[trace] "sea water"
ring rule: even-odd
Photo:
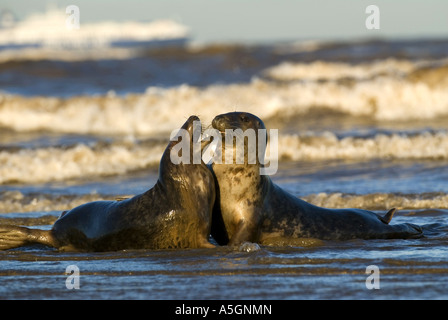
[[[392,208],[400,209],[390,224],[407,222],[422,225],[425,235],[423,239],[399,240],[305,241],[295,246],[264,246],[250,250],[226,247],[184,250],[136,250],[101,253],[66,253],[42,246],[32,246],[0,252],[0,298],[9,299],[320,299],[448,299],[448,65],[448,41],[415,40],[341,43],[316,43],[312,48],[286,43],[263,45],[222,45],[184,46],[135,51],[101,51],[84,56],[68,51],[64,54],[24,49],[12,57],[0,51],[0,222],[49,229],[60,213],[85,202],[131,196],[149,190],[157,180],[159,162],[172,130],[179,128],[191,114],[199,116],[205,129],[216,115],[233,111],[248,111],[261,118],[268,129],[278,129],[279,168],[271,179],[288,192],[316,205],[332,208],[361,208],[383,213]],[[70,266],[78,267],[79,290],[66,285],[71,273],[65,271]],[[376,274],[370,272],[368,266],[375,266]]]

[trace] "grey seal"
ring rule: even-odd
[[[215,247],[209,241],[213,204],[215,200],[215,184],[213,175],[202,161],[198,164],[188,163],[173,164],[170,155],[171,150],[183,139],[171,140],[166,148],[160,161],[158,180],[154,186],[144,193],[125,200],[111,201],[96,201],[84,204],[62,214],[49,231],[9,225],[0,225],[0,249],[8,249],[34,243],[42,244],[63,250],[88,251],[113,251],[127,249],[203,248]],[[200,119],[195,116],[190,116],[181,129],[188,131],[191,140],[189,146],[193,147],[193,122]],[[190,160],[194,153],[190,151]]]
[[[298,239],[310,238],[324,240],[371,239],[406,238],[417,238],[422,236],[422,230],[419,226],[407,223],[393,225],[389,224],[396,210],[392,209],[383,216],[370,211],[359,209],[331,209],[319,207],[306,202],[292,195],[273,183],[269,176],[260,174],[260,160],[250,165],[248,152],[249,148],[245,145],[245,154],[244,163],[238,163],[227,164],[222,161],[216,161],[210,165],[217,183],[217,198],[213,212],[212,227],[212,236],[219,244],[237,245],[246,241],[264,244],[280,243],[288,245],[297,243]],[[232,112],[216,116],[212,122],[212,127],[221,132],[223,141],[226,129],[232,130],[239,129],[244,130],[251,129],[255,130],[266,129],[263,121],[253,114],[242,112]],[[222,142],[222,154],[225,154],[225,143]]]

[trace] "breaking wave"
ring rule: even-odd
[[[448,194],[442,193],[403,194],[387,193],[376,193],[364,195],[333,193],[320,193],[306,196],[303,199],[318,206],[330,208],[360,208],[372,210],[388,210],[391,208],[410,210],[415,210],[429,208],[448,209]]]
[[[186,85],[169,88],[149,87],[144,94],[129,94],[125,96],[117,96],[113,92],[102,96],[82,96],[66,98],[48,97],[27,97],[5,94],[0,94],[0,127],[21,131],[41,130],[68,133],[132,134],[149,135],[162,132],[169,132],[177,127],[182,120],[193,114],[200,116],[203,121],[210,123],[214,116],[220,113],[238,110],[252,112],[264,119],[280,115],[284,117],[305,116],[319,107],[355,117],[361,116],[376,120],[398,120],[433,119],[441,117],[448,117],[448,93],[446,89],[448,70],[447,65],[423,66],[408,61],[392,62],[387,60],[362,66],[342,65],[329,62],[295,65],[282,64],[265,72],[277,78],[301,80],[284,82],[268,79],[254,78],[250,83],[220,85],[211,85],[202,88]]]
[[[140,140],[130,138],[109,143],[97,142],[84,144],[80,143],[70,146],[55,146],[17,149],[11,148],[0,151],[0,184],[11,183],[38,183],[71,179],[80,179],[93,176],[99,176],[118,175],[158,165],[161,156],[168,142],[168,138],[159,140]],[[380,134],[364,138],[351,136],[342,138],[331,132],[280,135],[278,139],[278,157],[280,161],[289,160],[299,161],[314,160],[333,160],[337,159],[364,160],[384,158],[393,159],[435,159],[439,160],[448,159],[448,133],[444,131],[424,132],[417,134]],[[271,154],[268,148],[267,158]]]
[[[396,77],[403,76],[415,70],[418,66],[417,64],[406,60],[387,59],[373,62],[354,65],[346,63],[316,61],[308,64],[302,63],[284,62],[276,66],[269,68],[264,71],[264,75],[272,79],[284,81],[304,80],[311,81],[323,81],[345,79],[367,80],[379,76],[392,76]]]
[[[298,160],[325,160],[342,159],[361,160],[382,158],[397,159],[448,159],[448,133],[444,132],[425,132],[413,135],[411,134],[378,134],[369,138],[350,137],[338,138],[336,134],[328,132],[318,135],[313,133],[302,135],[287,135],[279,138],[279,155],[280,159]]]
[[[161,143],[138,144],[128,143],[116,143],[105,145],[99,144],[90,145],[78,144],[71,147],[54,147],[31,149],[22,149],[18,151],[9,151],[5,150],[0,152],[0,184],[9,183],[34,183],[54,181],[61,181],[69,179],[83,178],[91,176],[97,176],[116,175],[144,168],[158,164],[166,145]]]
[[[382,158],[391,159],[420,159],[441,160],[448,159],[448,133],[443,125],[438,129],[428,130],[424,127],[416,130],[411,124],[401,131],[393,126],[384,134],[381,129],[371,130],[369,136],[360,136],[355,131],[333,132],[327,125],[345,119],[367,119],[367,128],[377,128],[381,120],[393,120],[395,124],[429,119],[433,122],[448,119],[447,65],[445,60],[419,61],[386,59],[362,64],[350,64],[317,61],[309,64],[286,62],[266,69],[248,83],[216,84],[200,87],[185,85],[164,88],[151,86],[142,94],[115,95],[112,91],[105,95],[62,97],[23,96],[0,93],[0,129],[5,132],[41,134],[47,132],[58,134],[93,135],[107,135],[113,142],[106,143],[95,141],[91,143],[81,142],[67,146],[62,144],[47,146],[41,145],[17,146],[6,138],[1,142],[7,145],[0,150],[0,184],[13,183],[41,183],[97,176],[118,175],[158,165],[170,133],[181,125],[192,113],[199,116],[205,128],[217,114],[238,110],[254,113],[266,122],[268,129],[278,129],[278,160],[331,160],[338,159],[361,160]],[[327,121],[317,129],[301,126],[312,118],[317,125]]]
[[[62,211],[67,210],[88,202],[100,200],[112,200],[116,198],[112,196],[94,194],[74,195],[59,195],[40,193],[23,193],[19,191],[2,191],[0,194],[0,212],[4,213],[23,212]]]

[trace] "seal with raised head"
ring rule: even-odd
[[[54,224],[51,230],[40,230],[17,226],[4,225],[0,227],[0,249],[8,249],[34,243],[44,244],[64,250],[97,251],[111,251],[127,249],[150,249],[214,247],[209,241],[212,211],[215,198],[215,184],[213,175],[202,161],[197,165],[192,162],[175,164],[171,160],[170,151],[181,141],[178,136],[178,141],[172,139],[165,150],[160,162],[158,180],[152,188],[144,193],[128,199],[119,201],[97,201],[84,204],[62,214]],[[193,145],[193,122],[198,121],[200,126],[199,118],[195,116],[190,116],[181,129],[189,131],[191,149]],[[194,153],[190,150],[190,158]]]
[[[261,165],[258,156],[256,163],[250,164],[248,152],[249,148],[245,145],[244,154],[244,163],[236,163],[228,164],[223,161],[214,161],[211,167],[217,182],[217,198],[213,212],[212,227],[212,236],[220,244],[238,245],[246,241],[264,244],[270,244],[274,243],[291,244],[297,243],[297,239],[304,238],[311,238],[325,240],[344,240],[357,238],[364,239],[410,238],[417,238],[422,236],[422,230],[419,226],[407,223],[392,225],[388,225],[396,210],[392,208],[384,217],[370,211],[359,209],[331,209],[319,207],[306,202],[292,195],[273,183],[269,176],[260,174]],[[248,129],[258,130],[265,129],[264,122],[253,114],[242,112],[232,112],[216,116],[212,122],[212,127],[220,131],[222,135],[222,155],[224,155],[226,146],[224,139],[226,131],[240,129],[244,131]],[[236,153],[233,149],[234,158]]]

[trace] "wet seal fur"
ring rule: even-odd
[[[217,198],[213,212],[212,233],[213,238],[221,245],[237,245],[247,241],[263,244],[281,243],[285,245],[294,245],[300,238],[311,238],[323,240],[372,239],[407,238],[418,238],[422,236],[422,230],[419,226],[407,223],[392,225],[388,225],[396,210],[392,209],[383,217],[373,212],[359,209],[329,209],[315,206],[300,199],[288,193],[272,182],[269,176],[259,174],[260,163],[257,158],[257,164],[248,164],[247,146],[245,144],[245,164],[236,164],[212,163],[211,168],[217,181]],[[232,112],[216,116],[212,122],[212,126],[224,135],[225,129],[255,129],[266,129],[261,119],[252,114],[243,112]],[[225,154],[225,143],[222,142],[222,154]]]
[[[84,204],[62,214],[54,224],[51,230],[30,229],[25,227],[5,225],[0,226],[0,249],[8,249],[34,243],[43,244],[63,250],[100,251],[111,251],[127,249],[203,248],[214,247],[208,240],[210,234],[212,210],[215,199],[215,182],[212,174],[204,163],[196,164],[173,164],[170,160],[170,151],[179,141],[170,141],[160,161],[158,180],[154,187],[144,193],[128,199],[115,201],[97,201]],[[191,116],[181,128],[189,132],[191,140],[193,138],[193,121],[199,121],[199,117]]]

